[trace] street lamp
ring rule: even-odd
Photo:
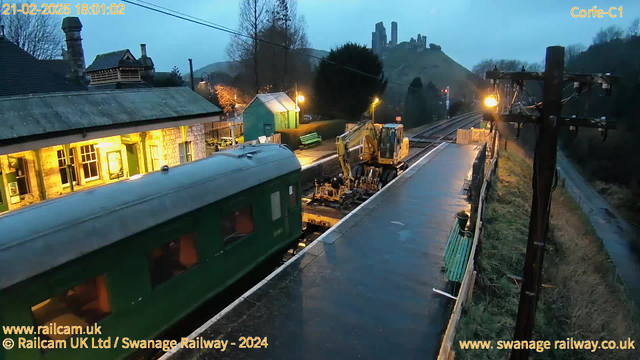
[[[371,106],[372,108],[372,122],[375,123],[375,107],[380,101],[378,97],[375,97],[373,102]]]
[[[498,102],[496,98],[492,95],[491,95],[486,98],[485,97],[484,104],[485,106],[491,108],[496,107],[498,104]]]

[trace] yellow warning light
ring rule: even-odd
[[[498,104],[498,102],[494,96],[488,96],[484,101],[484,105],[487,107],[496,107]]]

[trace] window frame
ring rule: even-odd
[[[193,161],[191,145],[192,145],[192,141],[185,141],[179,143],[179,156],[180,164],[183,164],[188,163]],[[184,157],[184,162],[183,160]]]
[[[151,162],[150,163],[152,171],[155,171],[160,170],[160,158],[159,147],[160,146],[151,144],[150,146],[149,144],[149,150]],[[155,156],[154,153],[154,148],[155,150]]]
[[[97,150],[94,143],[80,146],[81,152],[80,150],[82,168],[83,170],[83,177],[86,182],[100,179],[100,173],[99,158]],[[96,171],[96,176],[86,177],[86,173],[84,165],[87,164],[87,168],[91,173],[91,163],[95,163]],[[83,153],[85,148],[89,148],[93,151],[87,153]],[[90,158],[96,157],[88,161],[83,160],[88,156],[92,157]]]
[[[235,206],[232,211],[222,213],[220,225],[222,242],[224,248],[227,248],[233,245],[241,242],[256,233],[256,225],[254,213],[253,208],[254,208],[253,203],[249,202],[239,206]],[[244,234],[238,234],[242,236],[240,236],[235,232],[230,235],[225,235],[225,217],[232,215],[237,216],[236,212],[239,212],[247,208],[248,208],[250,212],[251,218],[251,232]],[[235,230],[237,222],[235,216],[233,225]]]
[[[174,229],[168,229],[172,234],[164,237],[162,242],[154,242],[154,244],[147,249],[146,254],[147,269],[149,274],[148,279],[152,290],[154,290],[172,282],[172,280],[180,277],[192,269],[197,267],[201,261],[201,252],[199,251],[198,240],[198,232],[194,229],[187,230],[186,232],[181,232],[175,235]],[[154,260],[151,253],[157,249],[161,249],[167,245],[171,245],[172,242],[182,243],[181,242],[185,236],[191,236],[193,243],[194,251],[195,249],[196,262],[190,266],[182,265],[186,267],[179,272],[157,283],[154,283],[153,273],[152,269]],[[171,240],[166,241],[167,237]],[[180,247],[178,247],[178,252],[180,251]],[[166,257],[166,254],[162,255]]]
[[[65,148],[61,148],[56,151],[58,162],[58,167],[60,174],[60,178],[63,189],[64,188],[70,187],[70,183],[67,177],[67,183],[62,182],[62,175],[61,170],[62,172],[63,168],[66,174],[67,166],[65,152]],[[75,148],[69,147],[69,158],[72,171],[71,172],[72,181],[73,185],[77,185],[78,181],[78,171],[77,173],[75,154],[76,153]],[[60,162],[65,163],[60,167]],[[62,158],[60,157],[60,153],[62,153]],[[67,176],[69,175],[67,172]]]
[[[282,212],[283,214],[282,203],[281,194],[280,190],[275,190],[275,192],[271,192],[270,197],[270,208],[271,212],[272,222],[282,219]],[[277,213],[273,211],[275,210],[273,209],[277,209]],[[276,200],[277,204],[273,202]]]
[[[15,169],[16,182],[18,187],[18,195],[25,196],[32,193],[32,187],[30,183],[29,172],[29,165],[26,156],[19,156],[15,158],[17,162],[20,169]],[[24,185],[26,189],[25,193],[20,192],[20,180],[24,181]],[[19,175],[19,170],[23,171],[23,175]]]
[[[297,181],[292,183],[287,186],[288,192],[288,202],[289,210],[297,209],[299,207],[300,197],[298,194],[298,185]],[[292,202],[293,200],[293,204],[292,206]]]

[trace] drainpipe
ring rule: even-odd
[[[42,200],[46,200],[46,192],[44,182],[44,178],[42,169],[41,154],[40,149],[36,149],[38,150],[34,150],[34,155],[36,160],[37,172],[38,184],[40,196],[41,201]]]
[[[148,167],[147,155],[146,138],[147,133],[146,132],[142,132],[139,134],[141,141],[143,158],[145,174],[149,172]]]
[[[66,143],[63,147],[65,155],[65,159],[67,176],[70,186],[70,192],[74,192],[74,187],[72,174],[71,170],[73,165],[70,164],[69,153],[70,155],[70,145]]]

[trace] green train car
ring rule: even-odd
[[[35,359],[121,359],[136,350],[123,348],[123,339],[150,340],[273,254],[296,242],[302,233],[300,165],[293,152],[286,145],[264,144],[253,146],[244,146],[197,161],[140,177],[58,198],[0,216],[0,327],[24,326],[41,330],[39,335],[1,335],[14,341],[13,349],[0,348],[0,360]],[[20,340],[23,346],[42,344],[59,347],[52,349],[18,349]],[[84,335],[65,334],[63,329],[83,329]],[[71,348],[85,345],[81,338],[87,338],[87,349]],[[101,344],[109,349],[94,349]]]

